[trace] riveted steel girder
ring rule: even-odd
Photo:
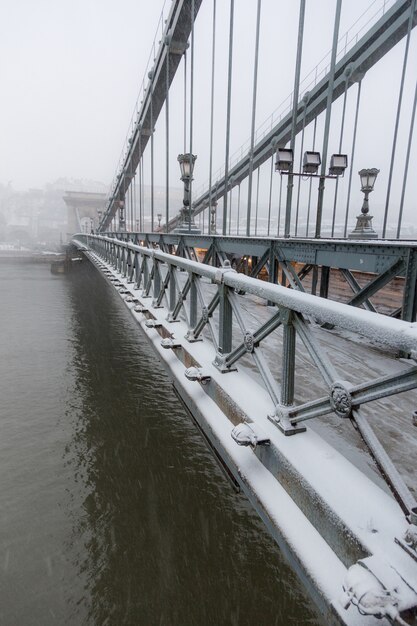
[[[170,12],[166,22],[165,38],[161,41],[152,70],[152,74],[137,118],[127,154],[115,189],[110,199],[100,227],[101,232],[107,227],[116,212],[119,200],[124,199],[125,190],[127,190],[135,174],[139,162],[148,142],[166,99],[167,70],[168,72],[168,84],[171,85],[181,60],[182,55],[186,48],[192,25],[191,20],[191,3],[187,0],[173,0]],[[198,13],[202,0],[194,0],[194,18]]]

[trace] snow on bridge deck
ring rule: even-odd
[[[119,286],[121,296],[172,375],[174,385],[211,443],[217,450],[308,588],[327,619],[347,624],[389,623],[384,619],[375,621],[371,615],[398,616],[398,610],[417,605],[417,564],[395,540],[402,540],[409,527],[402,511],[380,479],[357,434],[349,422],[333,415],[310,421],[307,432],[287,438],[266,418],[275,408],[247,354],[239,363],[237,372],[221,373],[213,364],[213,346],[206,335],[203,341],[190,344],[185,338],[188,326],[183,319],[174,324],[166,321],[167,308],[153,308],[143,293],[95,253],[86,250],[86,255]],[[312,323],[312,332],[332,361],[340,376],[353,384],[406,369],[410,362],[378,345],[378,334],[373,315],[363,311],[351,311],[352,322],[350,330],[326,330]],[[415,390],[394,397],[370,403],[363,409],[411,489],[415,487],[416,469],[413,465],[416,445],[412,415],[415,410]],[[326,395],[325,385],[312,372],[317,370],[299,341],[296,353],[296,404]],[[270,288],[265,284],[259,286],[259,295],[239,297],[248,331],[254,329],[271,316],[272,309],[264,304]],[[244,415],[256,431],[270,440],[269,447],[241,448],[231,436],[234,425],[242,421]],[[336,320],[343,314],[344,306],[329,302],[330,313],[321,311],[316,298],[286,289],[295,309],[303,302],[311,306],[311,313]],[[262,343],[264,355],[273,373],[278,372],[282,349],[281,340],[282,329],[278,328]],[[415,325],[385,318],[380,327],[386,341],[397,328],[415,344]],[[353,608],[348,612],[339,601],[344,584],[347,590],[344,599],[345,606],[371,590],[374,604],[369,606],[368,617],[363,617]],[[211,380],[205,385],[185,379],[185,365],[202,365]],[[357,339],[353,334],[355,318],[362,330],[367,329],[372,340]],[[166,350],[161,345],[161,338],[171,336],[179,343],[179,349]],[[208,301],[218,287],[202,276],[203,289]],[[149,310],[135,312],[133,298]],[[188,274],[179,272],[180,287],[184,286]],[[145,324],[152,319],[159,327]],[[254,279],[247,279],[247,285],[254,285]]]

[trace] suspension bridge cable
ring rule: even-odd
[[[238,197],[237,216],[237,235],[239,235],[240,214],[240,196],[241,188],[241,184],[239,181],[238,188]]]
[[[305,0],[301,0],[300,5],[298,32],[295,75],[294,79],[293,102],[290,147],[294,155],[296,132],[297,118],[300,77],[304,28],[305,6]],[[284,228],[284,237],[290,237],[291,210],[292,202],[293,177],[292,173],[293,167],[291,163],[289,170],[287,186],[286,206]]]
[[[150,114],[151,127],[150,132],[151,132],[150,143],[151,143],[150,150],[150,157],[151,161],[150,166],[151,188],[150,192],[151,196],[151,232],[155,231],[154,230],[154,131],[153,108],[153,76],[152,74],[151,91]]]
[[[233,50],[234,11],[234,0],[230,0],[229,36],[229,47],[228,70],[227,108],[226,121],[226,136],[225,159],[224,189],[223,204],[223,211],[222,234],[226,236],[227,214],[227,196],[228,180],[229,162],[230,140],[231,103],[231,99],[232,93],[231,89],[232,85],[232,72]]]
[[[252,107],[251,136],[250,141],[249,162],[248,185],[247,219],[246,226],[246,235],[250,237],[251,223],[251,211],[252,189],[253,161],[253,156],[255,133],[256,104],[257,94],[258,59],[259,55],[259,38],[260,26],[261,4],[261,0],[258,0],[257,5],[256,37],[255,42],[254,74],[253,76]]]
[[[382,234],[382,238],[385,238],[391,190],[393,172],[394,166],[398,131],[401,112],[403,91],[407,66],[411,31],[416,4],[416,0],[412,0],[410,10],[407,32],[402,71],[397,108],[393,140],[389,173],[386,198]]]
[[[257,181],[256,200],[255,219],[255,236],[257,235],[258,215],[259,195],[259,189],[260,171],[260,167],[258,167],[257,170]]]
[[[144,228],[143,227],[143,217],[142,194],[142,168],[143,158],[141,158],[138,165],[139,185],[139,227],[141,232],[143,232]],[[139,154],[141,154],[141,134],[139,134],[139,138],[138,142],[139,146]]]
[[[191,45],[190,80],[190,128],[189,132],[190,136],[189,140],[190,150],[190,159],[192,159],[193,139],[193,109],[194,87],[194,30],[195,8],[195,0],[191,0]],[[191,233],[192,209],[192,185],[193,177],[191,174],[189,181],[189,218],[188,229]]]
[[[306,112],[308,99],[305,96],[303,99],[303,114],[302,127],[301,140],[300,153],[299,168],[299,172],[301,172],[302,164],[302,160],[304,144],[305,129],[306,117]],[[297,196],[296,210],[295,229],[294,235],[297,236],[298,232],[299,211],[300,199],[301,181],[301,177],[298,177]]]
[[[362,77],[358,82],[358,86],[356,107],[354,124],[352,144],[351,157],[351,163],[349,177],[348,189],[346,206],[345,219],[344,232],[343,236],[346,237],[347,233],[348,218],[349,214],[350,204],[351,189],[353,169],[354,160],[356,143],[358,121],[360,105],[361,90],[362,84]]]
[[[166,195],[165,218],[166,220],[165,229],[168,234],[169,210],[169,53],[169,42],[167,42],[166,47],[166,77],[165,75],[166,83],[166,93],[165,110],[166,132]]]
[[[144,187],[145,189],[144,180],[145,179],[144,172],[144,161],[145,160],[141,159],[141,172],[140,170],[141,178],[141,188],[140,186],[142,197],[142,233],[145,229],[145,225],[144,227],[145,219],[145,198]]]
[[[400,204],[399,215],[397,230],[397,239],[400,238],[401,227],[405,194],[407,181],[408,172],[410,155],[412,143],[415,124],[415,119],[417,103],[417,81],[416,83],[413,106],[410,124],[409,134],[405,164],[403,181]]]
[[[134,216],[134,228],[135,232],[138,230],[137,225],[136,212],[137,204],[136,185],[136,173],[135,171],[133,182],[133,192]]]
[[[228,231],[229,237],[231,234],[231,226],[232,208],[232,197],[233,192],[232,183],[232,179],[230,179],[231,184],[230,185],[230,189],[229,212],[229,226]]]
[[[349,83],[349,79],[346,75],[345,86],[343,104],[342,116],[339,143],[339,147],[338,151],[341,155],[344,130],[345,119],[347,99],[347,94]],[[334,235],[335,223],[336,216],[337,202],[339,181],[339,177],[336,178],[335,185],[334,202],[332,220],[331,237],[335,236]]]
[[[185,155],[187,148],[187,136],[186,138],[187,130],[187,54],[185,49],[184,51],[184,75],[183,82],[184,80],[183,101],[183,151]]]
[[[279,195],[278,212],[278,216],[277,233],[277,237],[279,237],[280,233],[281,210],[282,204],[282,184],[283,178],[281,174],[280,176],[280,182]]]
[[[130,195],[130,227],[129,231],[132,232],[133,230],[133,192],[132,179],[129,187]]]
[[[267,235],[269,238],[270,232],[271,209],[272,201],[272,189],[273,183],[274,161],[274,154],[272,154],[271,160],[270,177],[269,190],[268,211]]]
[[[123,178],[123,208],[119,210],[119,230],[125,230],[126,228],[126,195],[125,178]],[[123,220],[120,219],[120,214],[122,214],[123,218]],[[120,224],[121,220],[123,222],[121,227],[120,228]]]
[[[323,140],[322,154],[321,173],[319,181],[319,186],[317,206],[316,221],[315,237],[320,239],[321,233],[321,229],[323,205],[325,185],[325,177],[329,135],[332,106],[333,89],[335,74],[335,70],[337,50],[338,36],[340,23],[341,7],[342,0],[337,0],[335,15],[332,50],[327,93],[325,124]]]
[[[306,237],[308,237],[309,228],[310,214],[311,205],[312,183],[312,178],[311,177],[309,183],[309,187],[308,204],[307,209],[306,232]],[[314,118],[313,139],[313,145],[312,149],[314,152],[315,148],[316,139],[317,131],[317,117]],[[317,76],[317,71],[316,74]]]
[[[214,90],[215,68],[215,59],[216,43],[215,38],[216,16],[216,0],[213,0],[212,37],[212,55],[211,78],[210,117],[210,137],[209,160],[209,199],[208,222],[208,233],[211,234],[211,209],[213,200],[212,199],[212,178],[213,156],[213,135],[214,113]]]

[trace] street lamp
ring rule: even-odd
[[[122,231],[125,229],[125,225],[124,210],[125,204],[124,200],[120,200],[119,203],[119,230]]]
[[[187,154],[182,154],[178,155],[177,159],[180,165],[181,175],[181,180],[184,182],[188,182],[192,178],[195,160],[196,160],[197,156],[189,153],[185,153]]]
[[[380,170],[375,168],[363,169],[358,172],[361,180],[361,190],[364,194],[364,198],[361,210],[361,214],[357,216],[357,221],[355,229],[348,235],[348,238],[353,239],[374,239],[379,237],[372,227],[372,222],[373,216],[369,215],[369,195],[373,190],[377,176]]]
[[[184,191],[183,206],[180,212],[180,224],[175,230],[175,232],[186,233],[200,234],[201,231],[195,226],[192,212],[192,208],[190,204],[190,181],[194,179],[192,178],[195,160],[196,160],[197,156],[189,153],[178,155],[178,160],[181,172],[181,180],[184,184]]]

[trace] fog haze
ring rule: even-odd
[[[18,0],[4,7],[0,30],[0,69],[3,91],[2,114],[0,118],[0,183],[21,190],[44,185],[60,178],[95,181],[107,188],[113,179],[142,80],[146,73],[155,33],[163,3],[123,0],[117,4],[108,0],[40,1]],[[369,71],[364,81],[354,173],[362,167],[377,167],[382,170],[372,199],[380,212],[384,203],[405,40],[402,40],[385,58]],[[299,4],[264,0],[262,7],[256,123],[257,128],[288,97],[293,88]],[[256,2],[235,2],[235,19],[231,140],[231,155],[249,138],[252,100],[253,55],[255,38]],[[204,0],[195,23],[195,79],[193,152],[199,155],[195,172],[195,191],[207,183],[209,167],[210,75],[211,65],[212,0]],[[222,166],[224,159],[229,2],[217,2],[215,102],[215,129],[213,151],[214,171]],[[307,5],[301,77],[311,72],[331,48],[335,0],[310,1]],[[415,82],[417,53],[416,34],[412,32],[397,152],[398,156],[393,188],[393,207],[398,205]],[[170,92],[170,186],[181,186],[175,156],[188,147],[183,144],[183,70],[181,65]],[[384,4],[388,10],[393,1],[362,2],[356,0],[343,3],[340,31],[341,49],[357,33],[362,36],[370,19]],[[155,131],[155,185],[165,185],[165,130],[163,109]],[[349,154],[351,149],[356,87],[349,90],[343,150]],[[340,97],[333,107],[329,154],[338,151],[342,101]],[[411,215],[412,198],[417,194],[415,181],[410,177],[407,192],[405,214]],[[305,150],[312,144],[312,127],[306,129]],[[149,154],[144,153],[145,184],[149,175]],[[362,197],[357,182],[352,200],[359,205]],[[322,141],[323,115],[318,122],[318,146]],[[410,164],[416,163],[417,143],[414,139]],[[267,186],[267,166],[261,172],[263,187]],[[347,193],[342,184],[340,191],[342,200]],[[362,20],[357,21],[369,6],[369,11]],[[171,5],[165,2],[165,17]],[[301,96],[309,83],[303,83]],[[156,48],[160,38],[160,31],[156,37]]]

